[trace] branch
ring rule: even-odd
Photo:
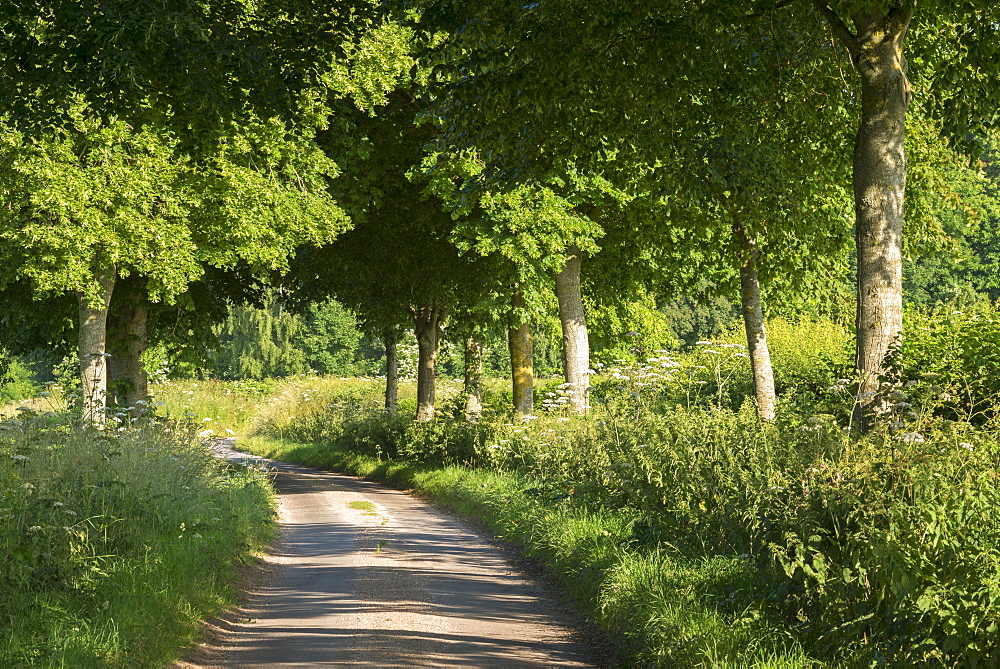
[[[773,10],[781,9],[794,3],[798,0],[779,0],[774,6],[760,11],[749,14],[747,14],[745,18],[750,19],[758,18]]]
[[[861,53],[861,49],[860,44],[857,38],[849,29],[841,19],[830,7],[824,0],[813,0],[815,7],[825,18],[835,34],[849,51],[853,54],[857,54]]]
[[[893,24],[896,29],[892,31],[900,36],[900,42],[904,40],[910,24],[914,15],[916,3],[912,0],[907,0],[898,7],[892,9],[888,14],[889,21]]]

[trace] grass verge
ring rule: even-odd
[[[176,659],[180,648],[196,641],[202,621],[235,601],[231,586],[237,564],[251,560],[274,536],[274,498],[268,479],[261,471],[218,463],[187,434],[152,423],[122,432],[86,430],[58,416],[35,416],[0,424],[0,666],[162,666]]]

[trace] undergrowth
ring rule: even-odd
[[[0,424],[0,662],[5,666],[162,666],[176,659],[179,648],[195,640],[201,621],[235,599],[229,585],[237,564],[248,560],[270,540],[274,528],[272,492],[264,472],[226,465],[211,458],[202,444],[193,441],[191,432],[147,421],[128,429],[99,431],[84,428],[60,414],[36,415],[24,411],[24,417]]]

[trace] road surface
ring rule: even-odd
[[[358,479],[265,460],[276,472],[275,483],[280,495],[281,539],[265,560],[264,571],[241,608],[216,623],[213,635],[181,666],[505,667],[599,667],[572,628],[572,620],[544,589],[518,570],[505,551],[460,522],[410,495]],[[250,458],[233,450],[231,440],[213,446],[221,457]]]

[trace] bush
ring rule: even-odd
[[[895,347],[891,353],[889,382],[906,394],[909,404],[934,403],[938,412],[951,417],[981,422],[995,415],[1000,397],[1000,321],[995,306],[987,302],[961,308],[950,306],[927,311],[908,309],[904,318],[905,326],[902,344]]]
[[[0,377],[0,402],[9,403],[36,396],[41,391],[41,387],[36,381],[33,371],[19,359],[11,357],[2,361],[3,373]]]

